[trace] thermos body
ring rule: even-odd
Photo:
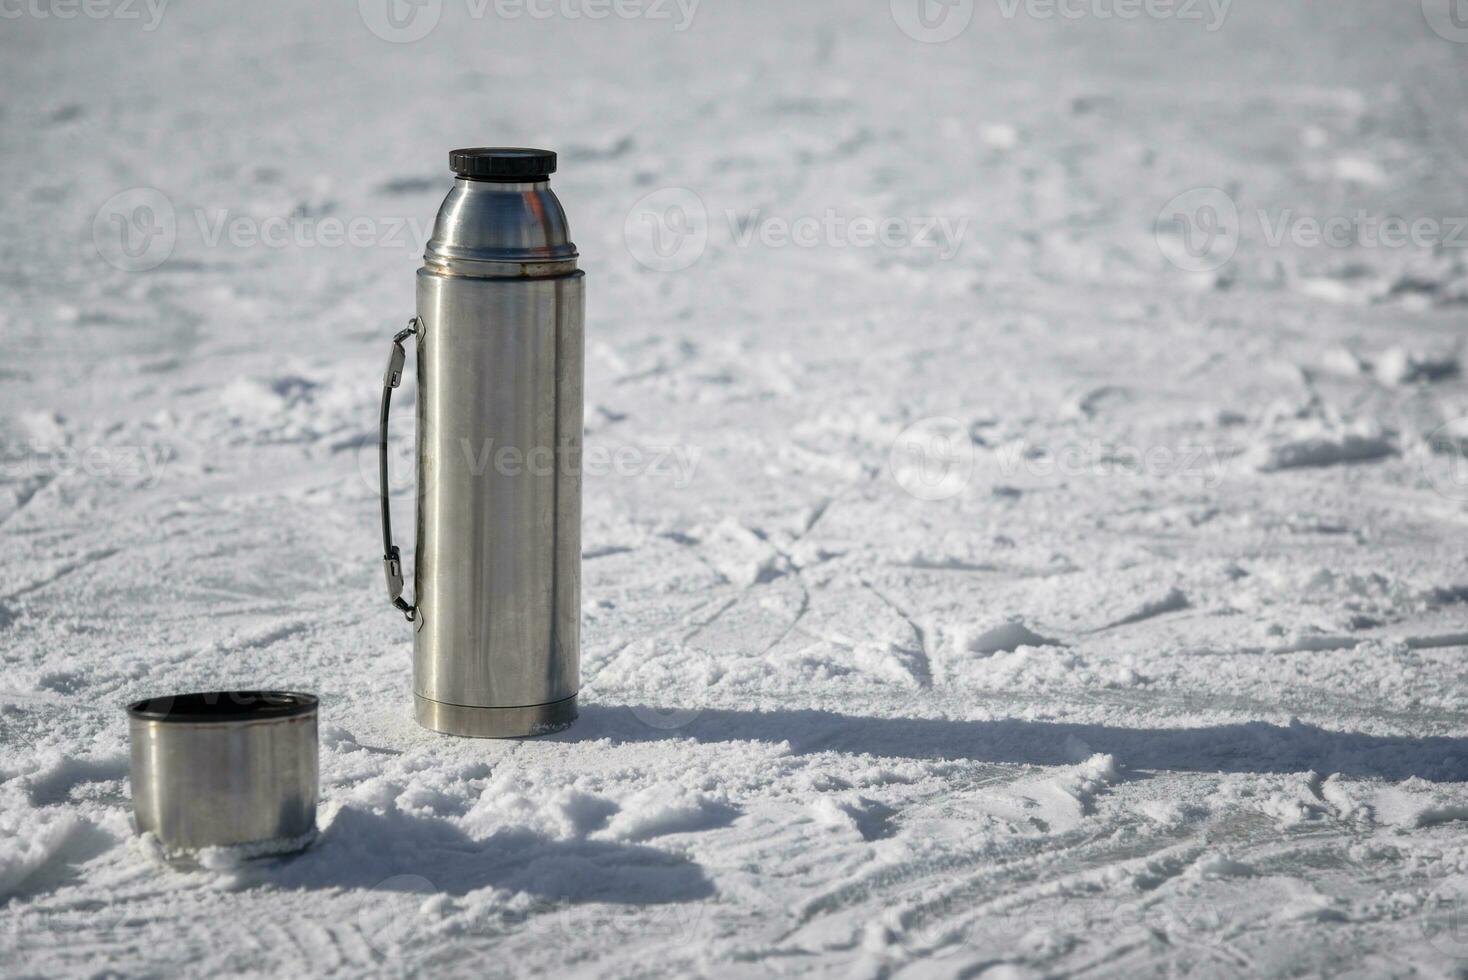
[[[390,600],[414,623],[414,715],[429,729],[457,735],[492,737],[535,735],[564,728],[575,719],[579,677],[581,462],[583,414],[584,280],[561,205],[548,185],[556,157],[548,151],[516,148],[454,150],[449,159],[458,177],[441,207],[417,279],[417,316],[396,338],[384,385],[380,449],[384,558]],[[401,377],[409,337],[417,341],[417,543],[412,604],[402,596],[403,578],[387,494],[387,425],[391,392]]]
[[[521,734],[573,712],[579,681],[581,446],[583,414],[583,272],[543,279],[482,279],[446,276],[424,268],[418,277],[418,486],[414,689],[419,720],[436,730],[471,728],[475,713],[491,728],[508,727]]]

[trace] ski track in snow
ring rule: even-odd
[[[1269,242],[1254,215],[1462,215],[1468,49],[1432,35],[1416,3],[1238,4],[1216,33],[1186,22],[1006,18],[982,3],[962,36],[931,46],[904,37],[884,5],[704,3],[685,32],[657,19],[472,19],[455,3],[418,43],[382,42],[347,4],[170,5],[154,31],[120,19],[7,18],[0,33],[4,367],[0,372],[0,959],[14,975],[119,974],[1042,976],[1454,974],[1468,966],[1460,925],[1468,911],[1468,493],[1454,480],[1468,436],[1463,334],[1468,272],[1461,248],[1314,248]],[[376,408],[386,342],[409,314],[423,228],[447,188],[446,150],[487,141],[560,148],[559,193],[588,271],[587,446],[662,454],[662,468],[589,473],[584,489],[584,715],[571,731],[524,744],[444,739],[412,724],[409,630],[384,600],[376,551]],[[124,703],[159,692],[266,686],[321,694],[321,837],[297,859],[165,869],[131,832]],[[959,251],[740,244],[750,213],[790,220],[839,215],[968,218]],[[1168,264],[1152,232],[1164,203],[1193,187],[1229,188],[1244,218],[1238,254],[1216,271],[1189,275]],[[104,263],[92,243],[93,218],[111,195],[141,185],[167,195],[178,241],[161,268],[130,274]],[[670,186],[694,191],[709,215],[703,256],[680,273],[644,269],[623,241],[635,201]],[[295,222],[367,217],[381,235],[369,246],[208,244],[222,216]],[[901,434],[931,418],[960,434],[958,490],[938,502],[905,493]],[[412,526],[411,379],[393,418],[397,521]]]

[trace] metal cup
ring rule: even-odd
[[[318,787],[318,699],[311,694],[267,691],[185,693],[139,701],[128,707],[131,750],[131,785],[137,831],[154,834],[168,858],[187,858],[204,847],[231,847],[248,857],[289,853],[306,848],[315,836]]]

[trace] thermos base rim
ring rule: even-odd
[[[437,701],[415,693],[415,718],[420,726],[436,732],[457,736],[483,738],[511,738],[535,736],[553,733],[567,728],[576,720],[578,695],[553,702],[527,706],[509,707],[485,707],[460,705]]]
[[[319,829],[313,824],[307,831],[298,835],[238,843],[170,847],[151,832],[155,856],[165,863],[180,870],[196,870],[207,866],[202,859],[206,853],[211,855],[210,863],[216,866],[221,862],[230,864],[245,861],[263,861],[295,855],[307,849],[318,839]]]

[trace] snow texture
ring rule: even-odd
[[[1468,290],[1468,52],[1437,0],[1145,5],[1204,16],[1033,16],[1024,2],[946,6],[973,21],[944,41],[905,3],[659,3],[665,17],[513,16],[488,3],[384,3],[48,4],[0,20],[0,274],[6,358],[0,374],[0,962],[6,975],[842,976],[893,977],[1457,975],[1468,968],[1468,385],[1462,371]],[[448,185],[447,150],[486,143],[549,146],[587,275],[587,448],[584,527],[584,716],[570,731],[526,742],[454,740],[419,730],[410,716],[410,629],[384,599],[376,533],[376,408],[389,339],[410,313],[426,227]],[[320,836],[299,857],[170,867],[131,827],[124,703],[160,692],[269,686],[322,696]],[[411,532],[412,380],[393,406],[397,525]],[[381,37],[422,9],[439,22],[419,39]],[[1373,219],[1428,223],[1394,246]],[[1308,230],[1344,218],[1347,240],[1323,245]]]

